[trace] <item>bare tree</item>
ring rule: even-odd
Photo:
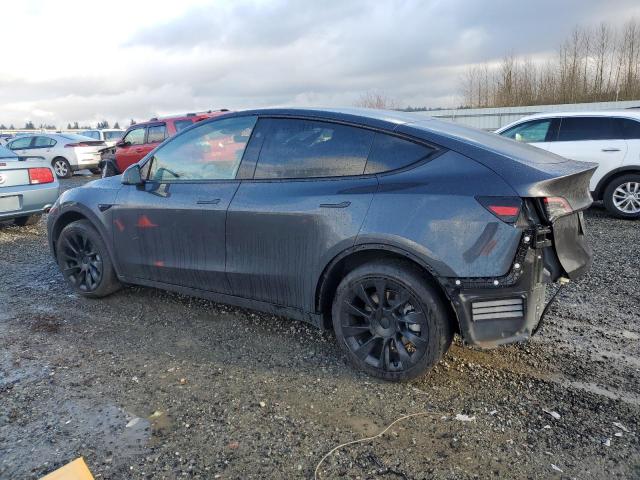
[[[385,93],[377,91],[368,91],[360,96],[360,98],[353,104],[358,107],[380,109],[398,109],[398,103]]]
[[[462,76],[461,91],[465,106],[474,107],[526,105],[640,99],[640,24],[635,20],[629,20],[619,33],[604,23],[593,29],[576,26],[559,48],[555,59],[537,63],[530,59],[507,55],[498,66],[487,64],[473,66]]]

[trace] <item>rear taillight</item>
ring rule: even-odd
[[[476,197],[479,203],[490,212],[501,220],[507,223],[513,223],[518,219],[522,206],[522,199],[518,197]]]
[[[573,209],[566,199],[562,197],[545,197],[543,201],[547,217],[550,222],[552,222],[556,219],[565,215],[572,213]]]
[[[53,172],[48,168],[41,167],[37,168],[28,168],[29,180],[30,184],[40,184],[51,183],[54,181]]]

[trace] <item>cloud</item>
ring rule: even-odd
[[[550,57],[576,24],[597,25],[602,19],[617,25],[640,12],[637,0],[619,0],[614,3],[595,0],[540,0],[533,2],[454,0],[389,0],[372,2],[367,0],[325,0],[321,2],[236,0],[210,2],[204,0],[131,2],[115,0],[97,17],[78,1],[56,2],[56,9],[45,3],[21,2],[0,35],[3,46],[20,39],[15,49],[7,49],[0,70],[0,123],[23,124],[26,120],[62,123],[81,121],[144,119],[155,115],[221,107],[234,109],[278,105],[350,105],[365,91],[375,89],[387,93],[403,105],[456,106],[460,79],[468,64],[496,60],[510,52],[540,58]],[[30,25],[32,34],[25,37],[19,25]],[[42,48],[54,44],[58,48]]]

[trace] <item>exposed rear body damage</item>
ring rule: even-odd
[[[339,343],[354,364],[373,375],[392,380],[412,379],[440,360],[457,328],[467,343],[487,347],[526,339],[536,330],[545,307],[545,287],[554,281],[578,279],[589,267],[592,253],[585,239],[582,211],[592,203],[587,186],[594,167],[555,156],[501,137],[403,113],[360,110],[308,110],[274,109],[237,112],[195,124],[169,139],[119,177],[100,180],[65,193],[49,217],[50,247],[77,293],[99,297],[118,288],[118,282],[159,287],[307,320],[335,331]],[[102,250],[100,263],[65,246],[77,237],[92,244],[91,253]],[[110,283],[97,282],[92,267],[99,263]]]

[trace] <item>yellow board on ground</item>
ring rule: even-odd
[[[94,479],[82,457],[80,457],[57,470],[48,474],[39,480],[94,480]]]

